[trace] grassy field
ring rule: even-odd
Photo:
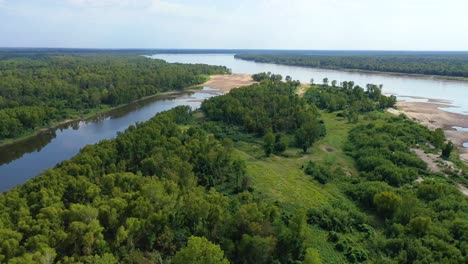
[[[247,170],[253,181],[253,186],[256,192],[265,198],[281,204],[287,209],[295,209],[302,208],[306,209],[344,197],[336,185],[332,184],[323,185],[315,181],[309,176],[304,173],[303,167],[306,162],[311,160],[317,163],[321,163],[343,171],[345,175],[352,177],[357,174],[354,164],[352,159],[343,152],[342,147],[346,140],[348,132],[353,126],[343,119],[339,119],[332,114],[325,113],[321,116],[325,121],[326,127],[328,132],[326,137],[315,143],[313,147],[305,154],[300,149],[292,147],[288,148],[283,155],[279,156],[273,155],[269,157],[265,157],[262,147],[262,140],[260,139],[256,142],[240,142],[236,143],[236,154],[247,161]]]
[[[346,141],[348,132],[354,125],[341,118],[337,118],[335,114],[323,113],[322,118],[325,122],[328,134],[318,142],[304,154],[300,148],[289,147],[282,156],[274,155],[266,158],[262,146],[262,138],[254,142],[248,142],[240,141],[235,144],[235,154],[245,160],[247,164],[247,173],[252,179],[252,186],[255,192],[261,197],[277,204],[288,212],[293,212],[299,209],[307,210],[314,207],[318,207],[337,200],[347,201],[347,199],[336,184],[320,184],[304,173],[303,167],[306,162],[311,160],[317,163],[325,163],[335,169],[340,168],[347,177],[355,177],[357,173],[352,159],[343,152],[343,146]],[[342,253],[335,250],[334,244],[328,241],[328,232],[310,225],[307,231],[306,247],[312,247],[318,249],[325,263],[348,263],[345,257]]]

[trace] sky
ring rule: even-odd
[[[76,48],[130,48],[261,49],[354,50],[468,50],[468,1],[464,0],[265,0],[47,0],[0,0],[0,47],[53,47]]]

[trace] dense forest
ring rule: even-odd
[[[289,79],[283,83],[277,75],[252,86],[235,89],[228,94],[206,100],[195,113],[188,107],[182,106],[159,114],[150,120],[130,127],[116,138],[85,147],[78,155],[22,185],[0,195],[0,262],[17,263],[305,263],[466,263],[468,259],[468,200],[443,175],[433,174],[411,149],[419,146],[438,154],[447,145],[441,131],[432,131],[405,118],[385,114],[382,110],[395,104],[393,99],[382,95],[379,86],[370,84],[365,89],[349,83],[334,87],[326,84],[308,86],[304,96],[296,95],[298,83]],[[287,192],[291,170],[304,180]],[[282,166],[289,171],[278,176],[284,180],[279,184],[270,181]],[[334,153],[321,150],[326,144],[336,143]],[[318,191],[301,193],[306,186]],[[291,202],[296,193],[300,194],[299,199]],[[273,196],[284,191],[286,196]]]
[[[120,54],[29,54],[1,53],[0,58],[0,141],[7,138],[14,138],[33,130],[38,127],[46,126],[54,121],[58,121],[92,112],[103,108],[115,106],[161,92],[171,90],[181,89],[204,82],[210,74],[230,72],[227,68],[218,66],[179,64],[170,64],[160,60],[154,60],[140,56]]]
[[[307,67],[333,69],[344,69],[385,72],[415,74],[433,75],[459,77],[468,77],[468,56],[461,54],[401,54],[383,53],[368,55],[363,54],[349,55],[312,55],[290,54],[236,54],[235,58],[252,61],[266,63],[271,63]]]

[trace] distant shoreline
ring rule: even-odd
[[[354,69],[335,67],[326,68],[322,67],[316,67],[296,65],[289,64],[285,64],[270,62],[257,62],[253,60],[249,60],[240,58],[234,58],[240,60],[253,62],[256,63],[270,64],[288,66],[304,68],[318,69],[323,70],[341,71],[358,73],[362,73],[380,75],[387,76],[408,77],[412,77],[420,79],[435,79],[440,80],[453,81],[468,82],[468,77],[461,77],[451,76],[439,75],[417,74],[411,73],[391,72],[375,71],[358,69]]]
[[[163,97],[172,95],[183,92],[196,92],[195,87],[205,86],[218,89],[223,93],[228,93],[231,89],[256,83],[252,79],[250,74],[229,74],[227,75],[211,75],[208,81],[204,83],[183,89],[184,90],[176,90],[168,91],[151,95],[135,100],[134,101],[116,106],[93,111],[91,113],[73,118],[69,118],[54,122],[46,126],[36,128],[35,130],[13,139],[6,139],[0,142],[0,148],[17,143],[18,142],[23,141],[42,133],[62,127],[74,122],[84,121],[89,120],[99,115],[105,114],[112,111],[126,106],[135,103],[153,98],[160,97],[163,99]],[[205,91],[206,93],[210,93],[209,91]]]
[[[183,90],[179,91],[174,89],[173,91],[169,91],[155,94],[148,96],[123,104],[114,107],[110,107],[94,111],[88,114],[62,120],[54,122],[46,126],[36,128],[35,130],[15,138],[10,139],[6,139],[0,142],[0,148],[17,143],[46,132],[60,128],[74,122],[85,121],[92,119],[100,115],[108,113],[112,111],[126,106],[131,104],[157,97],[162,97],[171,95],[183,92],[189,92],[192,90]]]

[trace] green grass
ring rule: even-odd
[[[352,159],[344,153],[343,148],[350,130],[354,125],[341,118],[337,118],[335,114],[323,113],[322,118],[325,122],[328,135],[317,142],[304,154],[299,148],[289,147],[281,156],[275,155],[265,157],[261,138],[251,142],[240,141],[235,143],[235,155],[245,160],[247,165],[247,173],[252,179],[252,186],[256,194],[263,199],[276,203],[286,211],[292,213],[298,209],[307,210],[314,207],[318,207],[336,200],[348,202],[347,199],[334,181],[327,184],[321,184],[305,174],[302,167],[307,161],[312,160],[317,163],[325,163],[333,169],[341,169],[347,177],[355,177],[357,173]],[[305,247],[310,247],[318,249],[325,263],[347,263],[345,256],[334,249],[334,244],[328,241],[328,232],[314,226],[309,226],[305,243]],[[293,138],[288,138],[290,142]]]
[[[305,248],[315,248],[319,251],[323,261],[323,263],[328,264],[326,263],[334,264],[349,263],[346,258],[342,253],[337,251],[333,243],[327,241],[328,239],[328,232],[321,229],[317,227],[312,226],[307,230],[307,234],[305,242]]]
[[[269,200],[280,203],[286,210],[294,210],[299,208],[308,209],[312,207],[316,207],[334,200],[343,198],[343,195],[335,184],[328,184],[322,185],[304,173],[303,166],[307,161],[311,160],[317,163],[325,163],[333,169],[339,169],[343,171],[345,175],[352,177],[357,174],[353,160],[343,152],[342,148],[347,138],[348,132],[354,125],[342,119],[337,119],[334,114],[324,113],[321,115],[325,122],[327,130],[327,135],[319,141],[304,154],[299,148],[289,147],[282,156],[273,155],[269,157],[265,157],[262,147],[262,139],[260,138],[255,142],[246,142],[240,141],[235,144],[236,149],[235,154],[245,160],[247,164],[247,173],[252,179],[252,183],[256,193]]]
[[[247,161],[247,174],[252,177],[252,184],[256,193],[273,202],[279,202],[286,210],[292,210],[300,208],[307,209],[320,205],[333,199],[337,192],[337,190],[326,185],[321,185],[313,181],[311,177],[306,175],[301,167],[305,161],[301,158],[289,158],[277,156],[273,156],[268,158],[257,158],[244,151],[237,149],[236,153]]]

